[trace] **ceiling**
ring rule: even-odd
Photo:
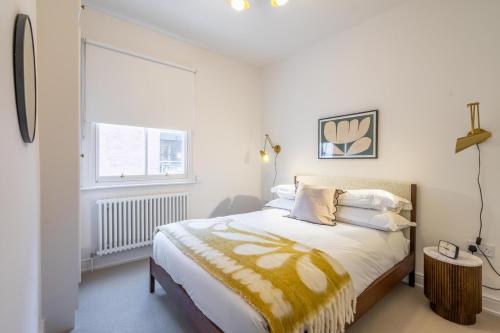
[[[246,62],[261,66],[277,61],[298,50],[314,43],[329,35],[342,31],[407,0],[290,0],[286,6],[275,8],[271,7],[270,0],[250,0],[252,7],[248,10],[239,13],[231,8],[227,0],[85,0],[83,2],[90,7],[120,17],[137,22],[209,50],[236,58]]]

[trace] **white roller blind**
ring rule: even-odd
[[[91,122],[117,124],[144,127],[183,130],[192,130],[194,123],[195,101],[195,71],[180,68],[153,60],[86,42],[85,50],[85,120]]]

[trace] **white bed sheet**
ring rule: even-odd
[[[333,227],[312,224],[284,217],[290,212],[279,209],[268,209],[263,211],[231,216],[231,218],[247,225],[252,225],[270,232],[321,250],[329,254],[340,262],[350,274],[355,288],[356,296],[360,294],[375,280],[407,256],[409,252],[409,242],[404,236],[402,232],[386,232],[340,223]],[[265,319],[252,307],[239,296],[216,279],[185,255],[160,232],[155,235],[153,249],[153,257],[156,263],[168,272],[174,281],[184,288],[198,308],[214,323],[225,332],[250,333],[261,333],[268,332]]]

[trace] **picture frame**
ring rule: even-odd
[[[366,111],[318,119],[318,159],[378,159],[378,110]]]

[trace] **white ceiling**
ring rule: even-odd
[[[290,0],[286,7],[272,8],[269,0],[251,0],[251,9],[238,13],[230,7],[228,0],[83,0],[89,7],[140,23],[190,42],[195,45],[257,65],[265,65],[281,59],[297,50],[314,43],[326,36],[342,31],[407,0]]]

